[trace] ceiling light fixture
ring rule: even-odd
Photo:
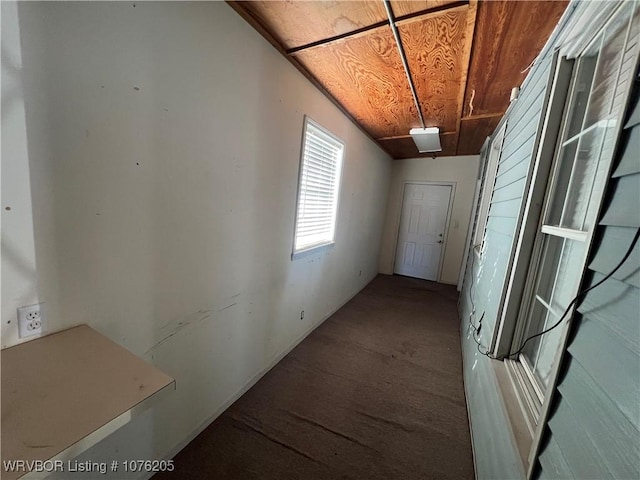
[[[414,128],[410,130],[410,134],[414,141],[420,153],[434,152],[438,152],[442,151],[439,134],[439,127],[428,127],[426,128]]]
[[[410,89],[412,93],[420,123],[423,128],[413,128],[409,132],[415,143],[420,153],[434,152],[438,152],[442,151],[439,135],[439,127],[425,127],[425,124],[415,86],[413,82],[406,56],[396,24],[395,18],[389,0],[383,0],[391,29],[398,48],[401,59],[408,81]]]

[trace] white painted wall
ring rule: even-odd
[[[393,161],[388,204],[379,261],[380,273],[393,274],[397,238],[402,206],[404,184],[408,182],[440,182],[455,183],[455,194],[444,253],[440,282],[448,284],[457,284],[466,241],[475,188],[479,156],[460,156],[456,157],[418,158],[398,160]]]
[[[84,455],[92,460],[152,458],[172,454],[303,337],[376,276],[392,160],[370,140],[225,3],[24,2],[19,7],[24,63],[25,92],[39,296],[48,306],[50,331],[86,323],[176,378],[178,391]],[[293,261],[291,255],[301,137],[305,113],[346,142],[346,150],[335,248]],[[16,343],[16,329],[3,318],[3,346]],[[3,164],[23,161],[3,156]]]
[[[1,86],[2,104],[0,189],[1,275],[1,328],[0,333],[3,347],[9,342],[15,343],[17,334],[17,307],[38,303],[36,264],[34,241],[32,206],[25,118],[22,63],[17,5],[13,2],[0,2],[1,13],[2,71]]]

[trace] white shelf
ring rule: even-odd
[[[135,414],[148,406],[148,401],[160,392],[175,389],[174,380],[86,325],[83,325],[2,350],[1,354],[2,480],[11,480],[23,476],[23,472],[9,472],[4,470],[4,460],[70,460],[128,422]]]

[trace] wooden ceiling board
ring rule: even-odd
[[[426,126],[438,126],[442,132],[455,132],[458,128],[459,113],[462,105],[470,54],[475,14],[475,6],[429,16],[422,20],[400,25],[399,30],[418,97]],[[417,117],[411,127],[420,127]]]
[[[424,11],[437,9],[443,7],[454,4],[458,4],[460,0],[391,0],[391,5],[393,13],[396,18],[417,13]]]
[[[374,138],[402,135],[406,135],[412,126],[416,126],[417,116],[412,96],[390,27],[384,26],[360,36],[346,38],[338,42],[320,46],[295,53],[295,57],[354,117]]]
[[[413,139],[409,136],[401,136],[397,138],[380,139],[378,141],[385,150],[395,159],[426,157],[430,158],[434,156],[438,157],[447,156],[456,156],[457,133],[449,133],[440,135],[442,150],[441,152],[427,153],[419,153]]]
[[[387,21],[387,16],[382,1],[250,1],[238,2],[239,6],[255,18],[280,41],[283,47],[287,50],[352,32],[377,23]]]
[[[538,54],[568,4],[567,0],[537,1],[418,0],[390,0],[426,124],[440,127],[444,152],[438,155],[478,154],[486,135],[491,134],[508,105],[511,88],[522,84],[527,68]],[[263,1],[229,1],[230,5],[298,68],[361,128],[394,157],[403,158],[420,156],[408,133],[411,128],[421,126],[397,47],[387,20],[383,2],[379,0],[361,1]]]
[[[483,144],[487,137],[491,135],[495,130],[503,115],[492,116],[475,118],[472,117],[462,121],[461,126],[459,140],[457,150],[457,155],[478,155]]]
[[[508,106],[511,89],[521,85],[526,75],[526,69],[539,53],[568,4],[566,0],[552,1],[485,1],[479,2],[470,70],[465,98],[463,116],[504,113]]]

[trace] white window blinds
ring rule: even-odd
[[[303,149],[299,182],[297,210],[294,245],[294,254],[304,250],[308,250],[315,247],[333,243],[334,239],[338,199],[344,144],[339,140],[308,119],[305,122]]]

